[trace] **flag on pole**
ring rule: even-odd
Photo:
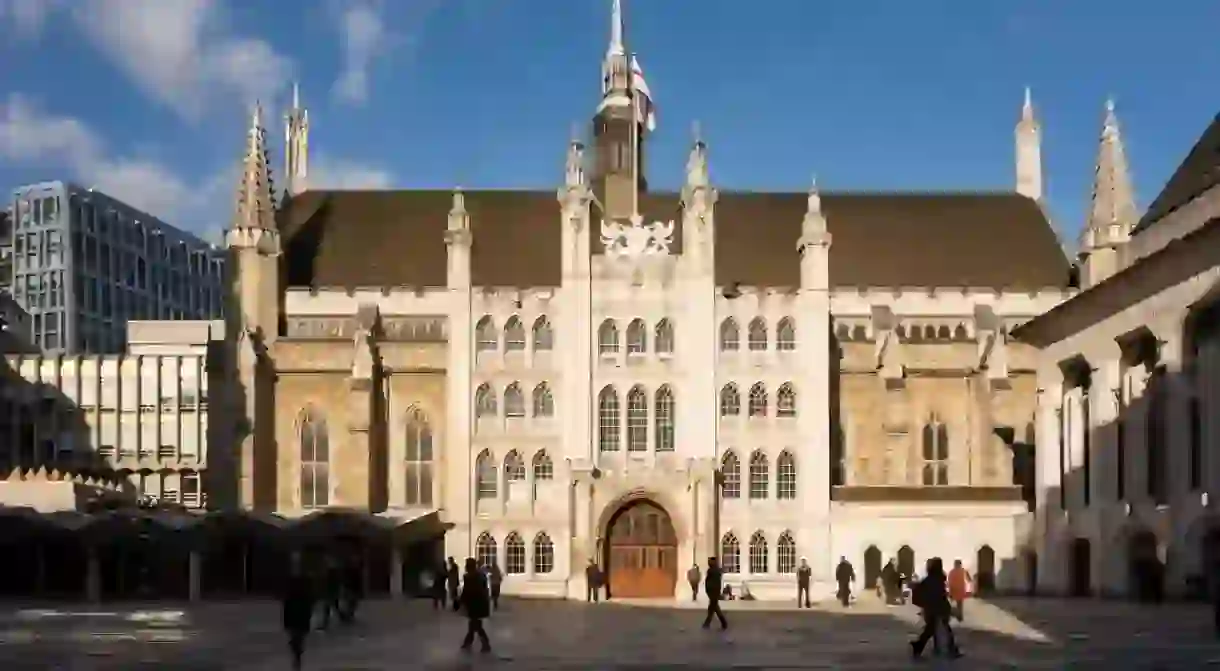
[[[630,63],[632,78],[631,76],[633,98],[639,102],[636,111],[637,121],[642,121],[649,132],[655,131],[656,125],[656,112],[653,98],[638,59],[633,54]]]

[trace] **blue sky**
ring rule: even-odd
[[[598,100],[600,63],[609,37],[609,0],[0,0],[0,190],[42,179],[69,178],[113,192],[175,222],[202,231],[226,224],[249,104],[257,96],[270,106],[275,169],[281,173],[280,121],[290,82],[298,79],[312,119],[312,179],[333,186],[553,188],[561,177],[565,143],[575,122],[585,126]],[[710,145],[713,180],[724,189],[804,190],[814,172],[825,190],[1009,189],[1013,182],[1013,130],[1025,85],[1031,86],[1043,129],[1047,189],[1053,218],[1074,239],[1085,212],[1105,97],[1114,95],[1141,203],[1145,207],[1220,106],[1220,5],[1213,0],[1113,3],[1100,0],[989,2],[962,0],[625,0],[631,49],[638,52],[659,108],[659,130],[651,139],[649,177],[656,189],[677,186],[695,119]]]

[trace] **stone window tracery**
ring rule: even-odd
[[[751,456],[749,466],[749,499],[758,500],[769,498],[769,466],[766,455],[761,451],[755,451]]]
[[[526,549],[524,541],[518,533],[514,531],[509,534],[505,542],[505,553],[506,551],[504,572],[509,575],[520,575],[526,573]]]
[[[739,499],[741,494],[741,474],[740,461],[734,452],[730,450],[725,452],[721,464],[721,491],[723,499]]]
[[[748,329],[748,346],[750,351],[763,351],[767,350],[768,340],[767,325],[763,318],[757,317],[750,322]]]
[[[750,417],[755,418],[766,417],[768,413],[768,397],[765,383],[759,382],[752,386],[749,393],[748,408],[748,413]]]
[[[476,352],[480,353],[497,351],[499,347],[498,334],[492,317],[488,315],[481,318],[476,326]]]
[[[654,414],[656,451],[661,452],[673,451],[675,447],[675,426],[674,422],[676,414],[675,400],[672,390],[668,385],[664,385],[656,391]]]
[[[752,574],[764,574],[768,573],[768,546],[766,538],[762,531],[758,529],[751,537],[749,544],[749,572]]]
[[[600,355],[605,356],[617,354],[619,350],[619,335],[617,327],[615,323],[612,319],[606,319],[600,325],[598,331],[598,351]]]
[[[740,348],[740,337],[739,328],[736,321],[730,317],[723,320],[720,326],[719,334],[720,348],[721,352],[737,352]]]
[[[541,450],[534,454],[532,461],[532,466],[535,481],[548,481],[553,479],[553,462],[545,450]]]
[[[523,394],[518,383],[513,382],[505,389],[504,396],[504,411],[505,417],[514,418],[521,418],[525,416],[525,406]]]
[[[654,348],[657,354],[662,355],[668,355],[674,353],[674,333],[672,323],[669,319],[663,319],[655,325],[654,342]]]
[[[497,562],[498,549],[496,541],[490,533],[484,532],[477,538],[475,556],[480,566],[489,567]]]
[[[405,475],[404,503],[408,506],[427,506],[432,504],[434,446],[432,430],[426,416],[418,409],[414,408],[408,412],[406,423]]]
[[[784,317],[778,324],[776,330],[776,349],[780,351],[792,351],[796,349],[796,334],[794,322],[791,317]]]
[[[534,388],[532,396],[532,406],[533,416],[537,418],[549,418],[554,416],[554,402],[552,393],[548,386],[545,382],[539,384]]]
[[[598,405],[598,435],[599,449],[604,452],[619,452],[621,439],[620,406],[617,392],[612,385],[608,385],[599,392]]]
[[[777,408],[776,412],[778,417],[784,417],[788,418],[795,417],[797,413],[797,397],[795,389],[791,383],[785,383],[777,390]]]
[[[504,326],[504,342],[505,350],[509,352],[516,351],[524,351],[526,347],[525,329],[520,319],[516,316],[511,316]]]
[[[314,408],[307,408],[302,412],[299,420],[300,494],[301,507],[305,509],[323,508],[329,505],[329,448],[328,430],[325,417]]]
[[[637,318],[632,320],[628,325],[626,337],[628,354],[642,354],[646,352],[647,348],[647,327],[642,319]]]
[[[949,440],[947,428],[936,415],[932,415],[923,428],[922,435],[922,455],[923,459],[922,480],[924,486],[945,486],[949,484]]]
[[[776,498],[780,500],[796,500],[797,478],[795,460],[791,452],[784,450],[777,459],[777,487]]]
[[[497,498],[498,482],[496,465],[489,450],[483,450],[476,459],[476,476],[477,480],[476,497],[480,500],[491,500]]]
[[[535,537],[533,543],[533,572],[536,574],[550,574],[554,569],[554,546],[550,537],[544,532],[539,532]]]
[[[740,542],[732,532],[728,532],[722,537],[721,546],[721,552],[722,572],[730,574],[737,574],[741,572]]]
[[[796,544],[790,532],[786,531],[782,533],[777,542],[777,573],[782,574],[792,574],[796,573],[797,567],[797,559]]]
[[[505,457],[503,466],[506,480],[509,482],[517,482],[526,480],[526,474],[524,462],[519,452],[514,449],[509,452]]]
[[[732,383],[724,384],[720,393],[720,413],[721,417],[739,416],[741,409],[741,399],[736,385]]]
[[[648,445],[648,399],[647,394],[642,387],[637,385],[630,389],[627,400],[627,451],[632,452],[640,452],[647,451]]]
[[[490,417],[494,417],[497,412],[497,400],[489,384],[483,383],[476,389],[475,398],[475,414],[478,419]]]
[[[536,351],[549,351],[553,349],[554,343],[554,330],[546,316],[540,316],[535,321],[532,328],[533,349]]]

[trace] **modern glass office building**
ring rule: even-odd
[[[47,353],[115,353],[125,351],[127,320],[215,319],[222,317],[224,270],[223,250],[103,193],[61,181],[52,181],[16,188],[8,208],[10,224],[7,236],[0,236],[0,290],[7,290],[30,314],[30,333],[34,344]]]

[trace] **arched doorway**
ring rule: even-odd
[[[976,568],[975,575],[977,590],[980,595],[988,595],[995,591],[996,558],[994,550],[988,545],[983,545],[976,553]]]
[[[915,554],[911,547],[904,545],[898,550],[897,557],[897,569],[899,573],[904,576],[911,576],[915,574]]]
[[[864,585],[866,589],[875,589],[882,570],[882,555],[880,550],[874,545],[868,547],[864,554]]]
[[[1087,597],[1092,593],[1091,568],[1091,544],[1089,540],[1084,538],[1074,538],[1071,544],[1070,551],[1069,576],[1069,594],[1074,597]]]
[[[677,579],[677,539],[672,520],[660,506],[648,500],[636,500],[626,504],[614,514],[607,527],[604,563],[606,570],[608,596],[620,598],[644,598],[673,597]]]
[[[1163,575],[1162,565],[1159,558],[1157,537],[1151,531],[1141,530],[1131,535],[1128,541],[1127,550],[1128,595],[1140,601],[1156,601],[1160,598]]]

